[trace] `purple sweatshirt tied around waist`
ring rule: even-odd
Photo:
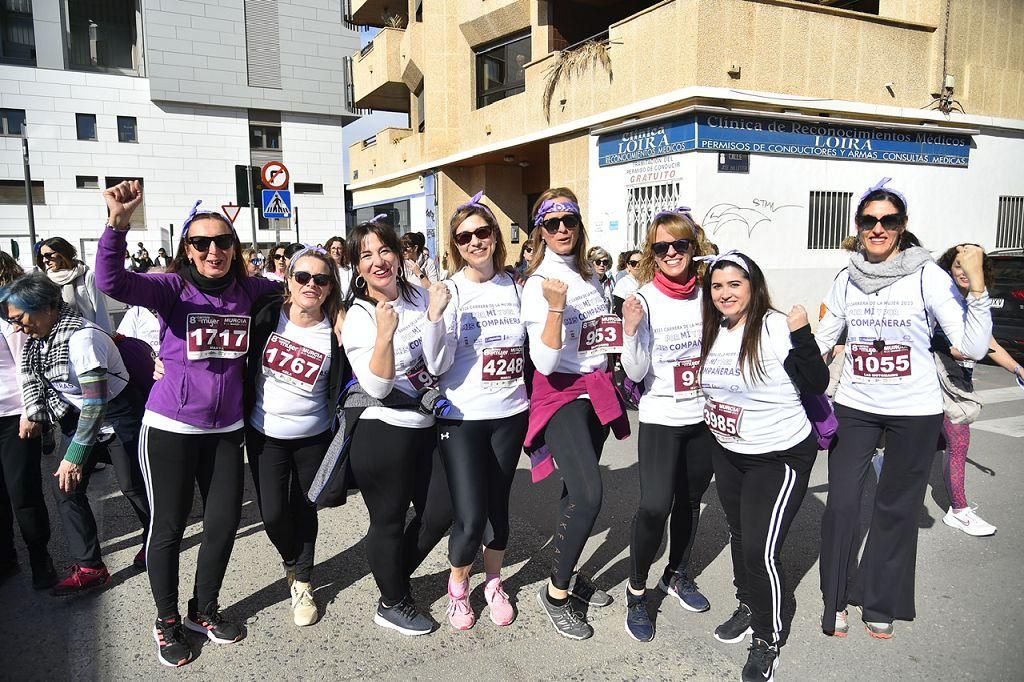
[[[187,319],[190,314],[249,317],[253,303],[262,295],[281,290],[281,283],[258,278],[246,277],[233,283],[218,295],[205,294],[172,273],[142,274],[129,272],[124,267],[127,233],[106,227],[98,244],[95,272],[98,288],[111,297],[126,304],[141,306],[154,310],[159,318],[162,340],[159,354],[165,369],[164,377],[155,383],[146,405],[148,410],[198,428],[218,429],[231,425],[243,419],[242,397],[245,354],[235,358],[187,359]]]

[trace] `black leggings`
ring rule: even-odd
[[[812,434],[799,444],[785,451],[744,455],[720,447],[713,455],[717,490],[729,525],[731,550],[737,599],[751,609],[753,636],[779,646],[784,645],[788,634],[782,619],[782,604],[785,591],[780,562],[781,551],[791,524],[805,496],[811,469],[817,453],[817,442]]]
[[[663,576],[666,582],[671,575],[687,569],[699,521],[701,500],[708,487],[713,474],[712,454],[720,447],[704,422],[691,425],[675,426],[644,423],[639,424],[638,462],[640,483],[640,503],[632,525],[631,557],[632,567],[630,586],[637,591],[645,589],[650,568],[663,537],[666,521],[671,513],[668,563]]]
[[[435,429],[397,427],[376,419],[361,419],[355,427],[349,453],[351,469],[369,514],[370,523],[366,538],[368,563],[385,604],[392,605],[402,600],[408,593],[410,576],[448,530],[452,517],[450,494],[437,451]],[[412,520],[406,525],[406,515],[411,502],[417,512]]]
[[[47,547],[50,537],[49,515],[43,495],[40,467],[41,453],[41,442],[39,437],[28,439],[19,438],[20,416],[0,417],[0,565],[15,559],[14,535],[13,524],[16,519],[21,531],[22,537],[33,561],[43,561],[48,553]]]
[[[295,580],[310,583],[318,526],[317,509],[305,496],[322,461],[332,437],[330,430],[314,436],[296,439],[279,439],[267,436],[249,427],[246,437],[246,448],[251,472],[266,533],[278,551],[284,563],[295,567]]]
[[[528,423],[528,412],[493,420],[438,420],[438,444],[452,498],[455,519],[449,540],[449,561],[453,567],[471,566],[481,544],[490,549],[501,551],[506,550],[509,534],[509,496]]]
[[[609,429],[601,424],[589,400],[577,399],[562,407],[553,415],[545,427],[544,439],[551,452],[563,481],[563,488],[560,503],[560,517],[554,533],[551,580],[556,589],[566,590],[600,511],[603,497],[603,489],[599,461]]]
[[[844,610],[850,600],[863,606],[863,619],[872,622],[891,622],[895,619],[912,620],[915,616],[915,578],[918,532],[918,519],[942,425],[942,415],[893,417],[872,414],[837,404],[835,410],[839,423],[838,438],[828,458],[829,492],[821,526],[820,576],[824,605],[822,630],[833,634],[835,613]],[[851,569],[857,558],[861,502],[863,487],[879,437],[885,433],[884,465],[876,490],[870,527],[855,586],[848,585]]]
[[[179,553],[197,482],[203,502],[203,527],[195,580],[194,595],[200,609],[217,600],[233,547],[241,513],[244,467],[242,453],[244,429],[214,434],[180,434],[142,426],[140,460],[152,507],[152,514],[147,552],[147,568],[159,619],[178,615]]]

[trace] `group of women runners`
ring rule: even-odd
[[[184,627],[225,645],[245,637],[244,627],[221,617],[218,600],[241,514],[244,445],[267,534],[281,556],[296,625],[312,625],[320,617],[312,586],[318,513],[307,495],[330,449],[341,448],[336,475],[359,490],[368,511],[367,556],[380,595],[373,622],[407,635],[429,634],[436,625],[413,601],[409,576],[449,531],[448,621],[457,631],[473,628],[478,615],[469,601],[471,569],[482,549],[485,609],[494,625],[509,626],[517,613],[501,582],[504,554],[509,542],[509,496],[520,453],[528,453],[534,482],[556,472],[563,485],[552,538],[550,575],[535,597],[557,634],[580,641],[594,634],[585,609],[613,603],[614,599],[576,569],[603,503],[600,456],[610,433],[625,439],[631,427],[612,371],[616,362],[641,391],[637,445],[640,499],[632,524],[630,578],[624,595],[626,631],[641,643],[656,637],[647,597],[650,572],[668,524],[668,559],[656,586],[692,612],[711,608],[689,567],[702,501],[713,475],[729,528],[737,607],[713,632],[720,642],[752,640],[742,679],[771,680],[787,637],[780,554],[808,484],[820,440],[801,398],[825,393],[830,378],[826,360],[845,331],[845,361],[834,405],[839,428],[829,455],[829,492],[821,540],[822,631],[846,637],[848,605],[857,605],[869,635],[891,638],[894,620],[913,620],[918,511],[942,425],[942,400],[930,343],[936,323],[961,359],[982,359],[990,349],[991,325],[980,247],[965,244],[954,250],[962,291],[909,236],[907,199],[880,183],[863,194],[854,216],[860,246],[831,286],[816,334],[800,305],[785,313],[774,309],[762,269],[749,255],[735,251],[717,254],[685,208],[657,213],[629,270],[637,286],[613,313],[607,285],[591,266],[580,203],[569,188],[547,189],[533,207],[528,266],[509,271],[500,224],[480,193],[455,211],[449,226],[450,279],[432,283],[422,267],[410,269],[398,236],[384,219],[351,228],[345,241],[282,255],[281,281],[248,276],[238,235],[223,215],[192,208],[168,273],[142,274],[125,271],[122,261],[132,214],[143,198],[138,182],[124,182],[104,192],[110,218],[99,242],[95,276],[98,287],[114,299],[151,309],[160,320],[162,372],[142,410],[137,396],[117,403],[118,362],[94,351],[87,367],[72,356],[70,394],[54,382],[37,382],[30,420],[43,422],[61,395],[82,394],[78,431],[66,426],[77,468],[68,467],[68,482],[88,479],[89,463],[94,424],[142,422],[135,441],[125,432],[122,445],[138,450],[135,470],[144,484],[145,561],[157,611],[153,632],[161,664],[181,667],[194,657]],[[2,290],[5,318],[29,333],[44,364],[50,328],[39,324],[41,283],[26,275]],[[179,552],[196,483],[204,501],[202,540],[193,592],[182,618],[178,592]],[[860,494],[881,434],[887,447],[868,538],[855,582]],[[91,400],[98,374],[110,400]],[[65,312],[58,290],[45,303]],[[66,332],[73,346],[80,318]]]

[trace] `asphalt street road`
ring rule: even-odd
[[[131,567],[141,538],[127,501],[117,492],[112,469],[97,473],[91,490],[113,583],[100,593],[60,600],[30,589],[28,568],[0,586],[0,678],[13,680],[114,679],[486,679],[738,679],[747,645],[721,645],[710,634],[735,608],[725,521],[712,482],[693,554],[699,584],[713,605],[704,615],[684,612],[676,602],[655,600],[657,636],[649,645],[632,641],[624,630],[623,592],[629,571],[629,528],[638,498],[635,439],[608,443],[602,463],[606,502],[580,565],[617,599],[607,608],[590,610],[596,636],[581,643],[559,638],[539,610],[535,595],[546,575],[559,486],[555,479],[532,485],[524,457],[513,490],[513,529],[505,576],[507,590],[521,609],[517,621],[500,629],[484,615],[471,631],[455,632],[446,624],[446,541],[432,553],[413,580],[414,597],[441,625],[431,636],[407,638],[372,624],[376,593],[365,556],[366,511],[357,495],[343,508],[322,511],[314,581],[324,617],[315,626],[299,629],[292,624],[288,596],[278,559],[264,532],[248,481],[242,521],[221,599],[227,616],[247,622],[248,637],[236,645],[222,646],[194,639],[200,656],[185,669],[174,671],[157,665],[151,631],[154,612],[146,576]],[[851,635],[844,640],[825,637],[819,631],[818,551],[820,520],[827,494],[826,454],[819,455],[805,502],[792,528],[783,556],[792,633],[782,655],[777,679],[1018,680],[1024,678],[1024,651],[1019,637],[1024,623],[1023,508],[1015,482],[1024,480],[1024,394],[1000,368],[981,367],[976,382],[988,400],[980,422],[973,429],[967,476],[968,496],[985,519],[1000,527],[994,538],[972,538],[941,523],[948,503],[937,455],[920,518],[916,621],[898,623],[891,641],[871,640],[851,615]],[[182,608],[190,589],[202,526],[197,497],[182,553]],[[51,508],[54,535],[50,547],[60,568],[69,563],[59,521]],[[472,601],[479,616],[483,601],[480,573],[472,578]],[[870,480],[861,519],[866,529],[874,487]],[[57,467],[55,461],[44,461],[44,479]],[[651,572],[660,574],[663,555]]]

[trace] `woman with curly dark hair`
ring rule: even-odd
[[[943,518],[945,525],[958,529],[971,536],[990,536],[996,532],[996,527],[982,519],[975,511],[976,507],[968,504],[965,491],[966,460],[970,442],[970,423],[955,424],[944,415],[943,426],[947,444],[944,459],[944,471],[947,490],[950,500],[950,507]],[[933,349],[951,359],[950,365],[955,365],[962,373],[962,378],[968,387],[972,386],[974,367],[976,363],[950,344],[941,330],[937,330],[933,342]],[[960,244],[949,249],[937,260],[939,266],[948,273],[963,296],[967,297],[970,283],[960,259],[960,248],[971,244]],[[1018,381],[1024,380],[1024,370],[994,338],[989,343],[988,358],[1015,376]],[[987,255],[982,256],[982,272],[986,288],[991,288],[995,282],[992,260]]]

